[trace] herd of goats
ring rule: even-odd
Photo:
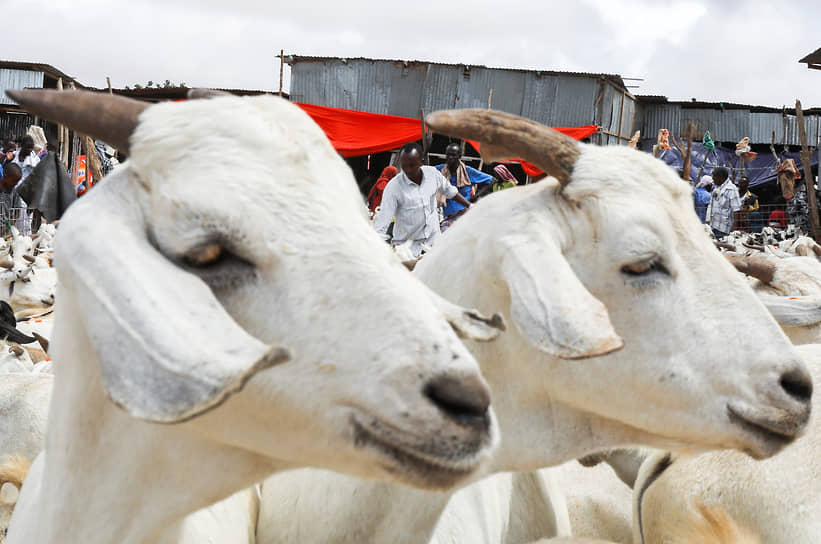
[[[427,116],[428,126],[443,135],[480,141],[485,161],[519,156],[552,175],[541,183],[493,193],[456,222],[411,272],[372,228],[352,173],[316,124],[296,106],[274,96],[240,98],[200,92],[197,100],[151,105],[125,98],[81,91],[9,91],[28,112],[110,143],[130,158],[66,212],[58,227],[45,223],[33,237],[14,232],[0,247],[0,332],[6,339],[0,358],[0,543],[24,544],[477,543],[821,543],[821,427],[812,415],[813,384],[821,378],[821,248],[810,238],[771,229],[713,241],[694,214],[691,188],[660,160],[624,146],[587,146],[532,121],[492,110],[442,111]]]

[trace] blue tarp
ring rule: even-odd
[[[769,150],[765,153],[758,153],[755,160],[744,165],[744,172],[750,181],[750,188],[777,180],[777,162]],[[716,147],[714,151],[709,152],[702,175],[709,175],[716,166],[732,166],[735,170],[736,180],[739,174],[738,169],[739,158],[735,154],[735,149]],[[694,142],[692,148],[691,181],[695,182],[705,158],[706,148],[699,142]],[[673,146],[670,150],[664,150],[658,158],[679,172],[683,167],[683,161],[681,153]],[[799,153],[778,153],[781,160],[792,158],[801,171],[803,180],[803,170]],[[657,140],[644,140],[642,144],[645,151],[652,153],[652,147]],[[811,165],[816,168],[818,164],[818,152],[813,152],[811,156]]]

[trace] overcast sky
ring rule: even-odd
[[[322,56],[388,58],[532,69],[613,73],[643,79],[634,93],[664,95],[674,99],[734,102],[772,106],[791,105],[799,97],[804,107],[821,106],[821,71],[808,69],[796,60],[821,47],[821,0],[768,1],[530,0],[451,2],[386,2],[306,0],[272,1],[236,0],[0,0],[3,13],[21,15],[5,19],[0,38],[0,59],[49,63],[87,85],[103,87],[108,75],[115,87],[168,79],[192,86],[277,90],[279,83],[279,53]]]

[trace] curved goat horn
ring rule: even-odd
[[[48,353],[49,347],[49,342],[47,339],[36,332],[32,332],[32,335],[37,341],[41,346],[46,353]]]
[[[731,256],[726,257],[737,270],[747,275],[755,278],[759,280],[763,283],[768,284],[772,281],[776,268],[774,263],[766,259],[751,257]]]
[[[25,254],[21,257],[25,260],[30,263],[34,263],[36,260],[37,259],[33,256],[28,254]]]
[[[139,101],[119,96],[87,91],[61,91],[40,89],[6,90],[9,97],[16,101],[29,113],[52,121],[64,124],[76,131],[101,140],[127,153],[129,149],[129,139],[138,123],[138,117],[149,105]]]
[[[10,257],[6,256],[5,258],[0,259],[0,267],[7,269],[10,269],[14,267],[14,262]]]
[[[426,117],[426,122],[434,131],[456,137],[477,140],[482,144],[481,152],[486,162],[510,158],[522,158],[532,163],[558,180],[563,187],[570,182],[575,163],[580,154],[580,145],[570,137],[548,127],[527,119],[499,111],[479,109],[436,111]]]

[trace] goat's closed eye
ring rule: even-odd
[[[223,249],[221,244],[215,242],[199,246],[187,252],[183,257],[184,261],[191,266],[196,267],[204,267],[216,263],[222,257]]]
[[[669,274],[668,270],[663,265],[658,257],[655,257],[624,265],[621,269],[622,273],[632,276],[640,276],[655,272]]]

